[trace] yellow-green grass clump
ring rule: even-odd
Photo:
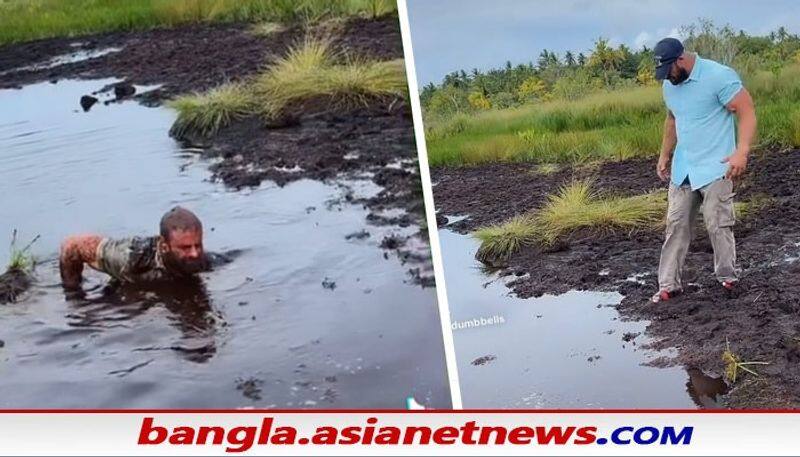
[[[488,258],[506,258],[524,246],[534,244],[549,245],[577,230],[584,228],[603,230],[629,230],[653,228],[662,223],[667,208],[666,193],[662,191],[627,197],[603,197],[592,190],[590,181],[575,181],[562,187],[557,194],[551,195],[545,205],[534,213],[516,217],[502,224],[477,230],[473,235],[481,241],[480,256]]]
[[[725,377],[731,384],[735,384],[739,376],[739,372],[740,370],[748,373],[758,378],[759,374],[750,366],[759,365],[769,365],[769,362],[759,361],[744,361],[736,354],[731,350],[729,341],[726,337],[726,348],[721,355],[725,366],[724,371]]]
[[[172,130],[173,135],[180,138],[189,133],[194,133],[204,136],[212,135],[233,120],[243,117],[255,112],[256,101],[250,89],[241,83],[223,85],[207,92],[181,96],[169,102],[169,106],[175,109],[179,113]]]
[[[521,215],[501,224],[480,228],[472,234],[481,242],[478,254],[479,258],[489,259],[500,258],[506,258],[513,253],[518,251],[524,246],[534,244],[538,238],[535,216],[529,215]]]
[[[269,36],[273,34],[282,32],[286,30],[286,27],[282,24],[274,22],[263,22],[253,25],[251,29],[250,28],[251,33],[257,36],[265,37]]]
[[[353,59],[338,63],[329,40],[309,38],[300,44],[290,48],[287,54],[250,82],[223,85],[204,93],[198,93],[179,97],[168,104],[179,112],[171,133],[180,138],[189,133],[210,136],[235,119],[258,113],[269,119],[278,118],[289,106],[301,109],[304,101],[322,97],[326,108],[366,104],[373,98],[387,96],[406,97],[407,89],[403,60],[394,60],[385,62]]]
[[[666,193],[662,191],[627,197],[602,197],[591,189],[590,181],[576,181],[561,188],[558,194],[550,196],[548,202],[538,213],[536,218],[539,237],[546,243],[551,243],[561,237],[581,228],[612,229],[629,229],[656,227],[663,219],[667,208]]]
[[[33,269],[35,263],[35,259],[30,250],[33,244],[39,239],[39,235],[33,238],[28,244],[21,248],[17,246],[18,241],[16,229],[12,231],[12,237],[10,247],[10,258],[7,267],[7,271],[15,271],[28,272]]]
[[[536,173],[544,175],[550,175],[556,173],[562,169],[558,164],[548,163],[544,163],[536,166]]]
[[[478,229],[473,234],[481,243],[478,257],[488,259],[506,258],[526,245],[537,245],[548,246],[580,229],[592,229],[612,232],[616,230],[650,230],[664,227],[667,208],[667,193],[663,191],[656,191],[629,197],[603,196],[592,190],[590,181],[576,181],[561,187],[557,194],[549,196],[547,203],[538,211],[514,217],[506,222]],[[769,197],[755,196],[749,200],[735,203],[735,211],[738,219],[746,219],[770,204]]]
[[[365,103],[372,97],[389,96],[405,96],[407,89],[404,66],[402,60],[383,62],[371,61],[363,59],[350,59],[341,64],[336,63],[337,57],[331,48],[330,41],[322,39],[307,39],[302,45],[291,48],[286,56],[280,59],[256,80],[255,86],[260,108],[267,117],[276,117],[293,103],[319,97],[326,97],[329,103],[336,105],[348,105]]]

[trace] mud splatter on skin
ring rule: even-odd
[[[679,348],[676,359],[656,361],[655,366],[684,365],[698,368],[713,376],[720,376],[724,367],[721,358],[727,336],[733,350],[745,360],[769,361],[769,365],[756,367],[761,377],[746,376],[727,393],[722,402],[725,406],[738,408],[799,407],[800,401],[800,277],[800,150],[753,153],[747,176],[735,186],[738,202],[758,196],[768,196],[770,204],[736,224],[738,264],[742,271],[741,288],[733,294],[723,291],[713,276],[713,251],[700,219],[683,273],[687,293],[667,302],[654,305],[647,300],[657,288],[655,272],[663,239],[661,230],[613,234],[583,231],[573,234],[557,252],[543,252],[534,248],[527,248],[508,259],[508,269],[530,274],[508,284],[522,298],[565,292],[569,290],[617,290],[627,296],[617,308],[624,317],[649,320],[648,334],[655,338],[654,348]],[[638,194],[666,186],[655,177],[653,161],[627,161],[605,164],[595,169],[565,170],[549,175],[536,174],[534,164],[501,164],[468,168],[442,168],[433,170],[435,201],[441,213],[471,216],[449,227],[463,233],[537,208],[562,184],[573,177],[594,177],[596,188],[622,195]],[[640,282],[626,280],[644,272]],[[602,270],[610,271],[608,275],[597,275]]]

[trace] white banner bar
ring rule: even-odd
[[[250,411],[135,412],[0,412],[0,453],[4,455],[336,455],[723,455],[798,455],[795,435],[800,429],[800,414],[789,412],[706,412],[683,411],[597,412],[435,411],[405,412],[281,412]]]

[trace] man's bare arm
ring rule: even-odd
[[[673,113],[668,111],[664,124],[661,152],[659,158],[657,166],[657,173],[660,178],[665,181],[669,179],[670,172],[669,167],[670,161],[676,145],[677,143],[677,136],[675,120]]]
[[[84,264],[88,264],[94,268],[98,268],[97,248],[103,238],[98,235],[86,234],[69,236],[62,242],[59,260],[60,271],[63,287],[70,289],[79,288],[82,280],[82,275]]]
[[[736,150],[728,157],[723,160],[729,163],[729,168],[726,174],[727,178],[736,178],[743,174],[746,168],[749,153],[756,134],[757,123],[754,105],[752,98],[748,91],[743,87],[726,106],[728,110],[736,115],[738,119],[738,134]]]

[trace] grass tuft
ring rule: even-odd
[[[576,181],[561,187],[558,193],[550,196],[546,204],[538,212],[516,217],[500,225],[487,227],[478,230],[473,235],[482,242],[480,252],[498,258],[506,258],[524,246],[534,244],[549,245],[579,229],[586,228],[609,230],[649,228],[657,227],[662,221],[667,208],[666,193],[658,192],[629,197],[602,197],[592,190],[590,181]]]
[[[561,170],[561,168],[558,164],[544,163],[536,166],[536,173],[544,175],[550,175],[555,173]]]
[[[594,191],[590,180],[582,180],[563,185],[556,194],[550,195],[544,206],[537,211],[512,218],[506,222],[478,229],[472,235],[482,242],[479,251],[479,258],[493,259],[497,258],[504,259],[525,246],[537,244],[544,246],[549,246],[581,229],[603,230],[612,232],[620,230],[653,230],[663,227],[668,204],[666,191],[658,191],[627,197],[603,196]],[[756,195],[749,200],[735,203],[735,211],[740,219],[749,218],[771,203],[769,197]]]
[[[41,237],[38,235],[31,240],[28,244],[21,248],[17,246],[18,239],[17,236],[17,231],[15,228],[12,232],[12,237],[10,245],[10,259],[7,267],[7,271],[16,271],[29,272],[35,267],[35,258],[30,252],[32,245]]]
[[[591,189],[591,183],[587,181],[576,181],[562,187],[557,194],[550,196],[548,202],[538,213],[536,218],[539,236],[546,245],[552,243],[561,237],[581,228],[613,229],[633,229],[657,226],[662,221],[667,208],[666,193],[656,192],[628,197],[601,197]]]
[[[523,247],[535,243],[537,239],[536,223],[533,217],[529,215],[521,215],[501,224],[482,228],[477,230],[472,235],[482,242],[476,257],[483,259],[506,258]]]
[[[408,94],[403,60],[381,61],[371,61],[363,59],[350,59],[341,64],[337,63],[339,55],[333,51],[329,39],[308,38],[303,42],[289,48],[289,52],[251,82],[224,85],[206,92],[179,97],[168,104],[179,112],[171,133],[179,138],[187,134],[212,135],[235,119],[254,114],[260,114],[269,119],[279,117],[289,106],[300,106],[307,100],[323,97],[328,107],[336,108],[369,103],[372,99],[387,96],[403,97]]]
[[[167,103],[178,112],[178,117],[172,129],[172,133],[179,138],[191,132],[204,136],[213,135],[221,128],[235,119],[243,117],[255,111],[255,102],[248,88],[242,84],[228,84],[213,89],[207,92],[181,96]]]
[[[726,348],[722,354],[722,359],[725,365],[725,377],[729,380],[731,384],[735,384],[738,377],[739,370],[744,371],[758,378],[759,374],[749,367],[755,365],[768,365],[769,362],[752,361],[746,362],[741,360],[740,357],[732,352],[728,339],[726,337]]]
[[[257,36],[265,37],[273,34],[282,32],[286,30],[285,26],[279,23],[273,22],[263,22],[254,25],[251,29],[251,33]]]

